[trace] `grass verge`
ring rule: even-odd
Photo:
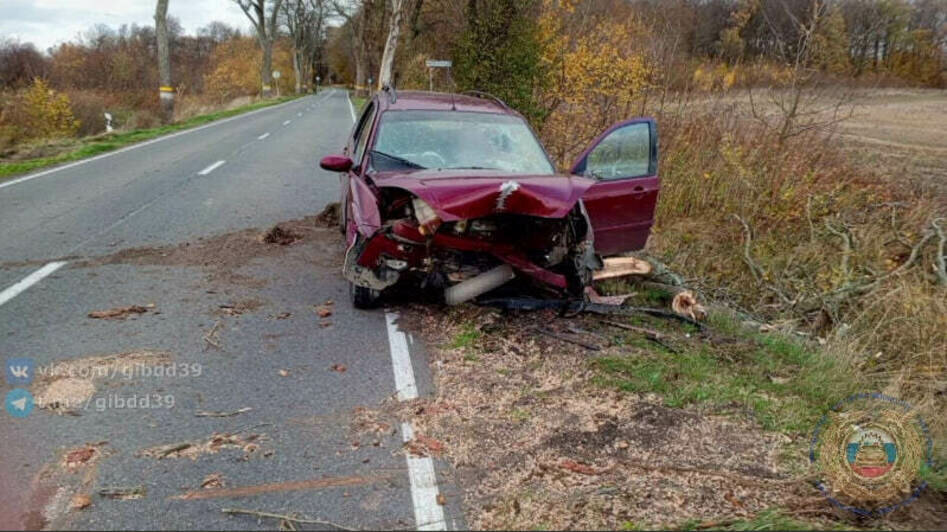
[[[0,181],[18,176],[31,171],[54,165],[83,159],[182,130],[191,128],[258,109],[268,107],[289,101],[298,97],[294,95],[262,101],[232,109],[219,111],[193,117],[181,122],[153,128],[114,133],[78,141],[78,146],[71,150],[56,155],[12,162],[0,162]]]

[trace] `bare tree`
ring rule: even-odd
[[[155,24],[157,47],[159,78],[160,85],[159,92],[162,120],[165,124],[173,121],[175,91],[172,85],[171,72],[167,14],[169,0],[157,0],[155,16]]]
[[[365,88],[367,77],[367,52],[366,41],[367,12],[373,0],[333,0],[333,7],[336,15],[342,17],[351,28],[353,62],[355,66],[355,84],[356,94],[360,94]]]
[[[282,20],[293,40],[293,64],[296,81],[295,89],[297,94],[309,89],[312,78],[312,68],[323,42],[324,36],[326,9],[325,0],[284,0],[282,7]]]
[[[781,31],[765,13],[766,23],[770,26],[778,55],[789,67],[789,82],[786,88],[772,88],[766,91],[766,101],[763,106],[755,99],[752,87],[748,89],[751,110],[754,117],[765,126],[777,132],[780,142],[810,130],[826,130],[851,117],[854,110],[854,92],[822,79],[814,64],[817,54],[816,43],[829,7],[826,0],[811,0],[808,11],[802,19],[791,11],[784,2],[785,13],[795,27],[795,35],[791,39],[786,37],[789,32]]]
[[[284,0],[271,0],[270,8],[267,10],[267,0],[232,0],[239,5],[253,25],[262,51],[261,71],[262,94],[264,98],[270,97],[272,90],[272,50],[278,29],[277,22],[277,15]]]
[[[380,89],[386,85],[392,85],[392,77],[393,65],[399,39],[403,13],[403,0],[391,0],[392,12],[389,22],[388,35],[386,41],[384,50],[381,61],[378,79],[378,88]]]

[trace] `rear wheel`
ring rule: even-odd
[[[358,286],[350,282],[349,283],[349,288],[350,298],[354,307],[360,309],[371,309],[377,307],[381,295],[381,291],[362,286]]]

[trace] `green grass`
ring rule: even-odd
[[[194,127],[254,110],[279,104],[296,98],[296,96],[288,96],[280,98],[262,101],[232,109],[196,116],[180,122],[154,128],[115,133],[79,141],[79,147],[56,155],[13,162],[0,162],[0,181],[31,171],[54,165],[83,159],[167,134]]]
[[[736,320],[719,312],[714,312],[709,326],[717,335],[730,340],[714,342],[691,334],[691,339],[682,338],[684,331],[675,325],[676,330],[664,330],[673,340],[674,352],[633,334],[624,335],[624,345],[638,348],[625,355],[598,358],[590,364],[599,371],[595,381],[601,385],[635,393],[653,392],[662,396],[668,407],[683,407],[696,404],[707,404],[723,408],[735,407],[750,411],[764,429],[797,433],[810,431],[824,411],[839,400],[859,390],[856,379],[830,356],[787,336],[776,333],[763,334],[743,331]],[[669,326],[656,320],[649,327],[657,328]]]
[[[471,324],[466,324],[458,334],[452,340],[449,345],[450,348],[466,348],[470,347],[481,337],[481,333]]]
[[[354,91],[350,91],[349,96],[357,115],[360,115],[362,110],[367,102],[369,98],[355,96]]]

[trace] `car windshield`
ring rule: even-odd
[[[372,166],[377,170],[392,170],[425,168],[438,169],[485,169],[525,175],[543,175],[555,173],[553,168],[536,138],[523,119],[517,116],[491,113],[448,111],[389,111],[382,115],[379,129],[372,154]]]

